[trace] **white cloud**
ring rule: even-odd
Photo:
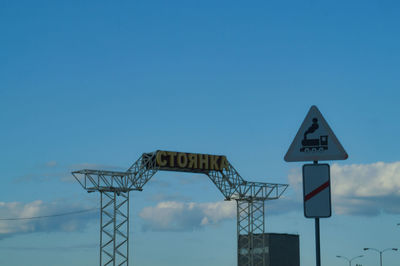
[[[48,167],[54,167],[58,164],[57,163],[56,161],[49,161],[44,164]]]
[[[226,220],[232,219],[236,217],[236,207],[235,202],[231,201],[218,202],[200,203],[189,202],[189,203],[173,201],[159,202],[155,207],[146,207],[138,214],[145,222],[143,229],[145,230],[162,231],[187,231],[199,229],[208,225],[216,225]]]
[[[387,163],[383,162],[378,162],[370,164],[359,164],[343,165],[335,164],[331,165],[332,202],[334,210],[336,214],[362,215],[376,215],[383,212],[394,214],[400,214],[400,162]],[[289,183],[300,193],[302,189],[301,184],[301,170],[294,170],[289,175]]]
[[[335,195],[340,196],[375,197],[391,196],[400,196],[400,162],[388,163],[379,162],[371,164],[354,164],[341,166],[337,164],[333,164],[331,168],[331,174],[333,183],[335,190]]]
[[[182,195],[178,193],[168,194],[160,193],[156,193],[158,194],[154,194],[147,197],[147,199],[154,202],[169,201],[190,201],[191,199],[190,197]]]
[[[85,228],[89,222],[97,219],[98,215],[94,212],[87,212],[74,215],[59,216],[37,219],[3,220],[10,218],[23,218],[54,215],[54,214],[69,213],[86,209],[81,205],[77,204],[73,205],[68,205],[63,202],[54,202],[48,203],[38,200],[29,203],[13,202],[0,202],[0,238],[8,237],[16,234],[20,234],[38,232],[43,232],[66,231],[66,232],[79,231]]]
[[[292,188],[297,192],[303,191],[302,190],[302,173],[300,168],[293,168],[295,169],[291,169],[288,177],[290,188]]]

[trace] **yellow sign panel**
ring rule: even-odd
[[[228,169],[228,162],[226,156],[218,155],[213,155],[192,153],[188,153],[167,151],[160,151],[160,150],[156,152],[156,166],[164,170],[178,170],[195,172],[202,171],[221,171],[224,169]]]

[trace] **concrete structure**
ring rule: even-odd
[[[249,236],[247,235],[240,235],[238,241],[239,250],[238,255],[238,266],[242,266],[263,265],[262,259],[264,259],[265,265],[266,266],[300,266],[300,256],[299,239],[299,235],[287,234],[269,233],[265,233],[262,238],[260,235]],[[248,255],[248,250],[247,246],[250,241],[249,237],[253,237],[259,239],[263,239],[263,241],[259,241],[251,249],[253,254],[264,254],[264,258],[257,259],[260,261],[255,261],[251,265],[247,259]],[[264,242],[264,247],[262,246],[262,242]]]

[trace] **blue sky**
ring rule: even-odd
[[[349,160],[331,162],[333,217],[321,221],[322,262],[325,266],[347,265],[335,255],[351,257],[364,254],[357,262],[367,266],[377,265],[379,257],[377,253],[361,251],[365,246],[380,249],[400,246],[400,179],[399,104],[400,36],[399,3],[390,0],[372,1],[195,1],[70,1],[66,2],[5,0],[0,3],[0,149],[2,187],[0,199],[0,218],[46,215],[98,207],[99,195],[86,193],[69,173],[84,168],[125,170],[144,153],[160,149],[224,155],[246,180],[291,184],[282,199],[267,203],[267,232],[300,233],[302,265],[314,265],[314,222],[303,217],[300,180],[302,163],[285,163],[283,157],[311,105],[317,105],[349,155]],[[144,191],[131,193],[131,263],[142,266],[167,265],[236,265],[236,231],[235,210],[204,175],[160,172],[144,187]],[[67,217],[13,222],[0,221],[0,265],[14,266],[27,265],[98,265],[98,212]],[[398,265],[400,252],[388,252],[384,254],[384,265]],[[202,226],[200,219],[205,217],[211,222]],[[219,215],[208,210],[215,205]],[[199,212],[190,212],[189,203]]]

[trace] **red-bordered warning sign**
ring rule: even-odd
[[[319,110],[316,106],[312,106],[309,111],[287,152],[284,158],[284,160],[288,162],[307,161],[336,160],[347,160],[348,155],[341,144],[328,124]]]
[[[303,184],[304,206],[304,213],[305,217],[310,218],[325,218],[331,216],[331,200],[330,177],[330,169],[329,164],[304,164],[303,167]]]

